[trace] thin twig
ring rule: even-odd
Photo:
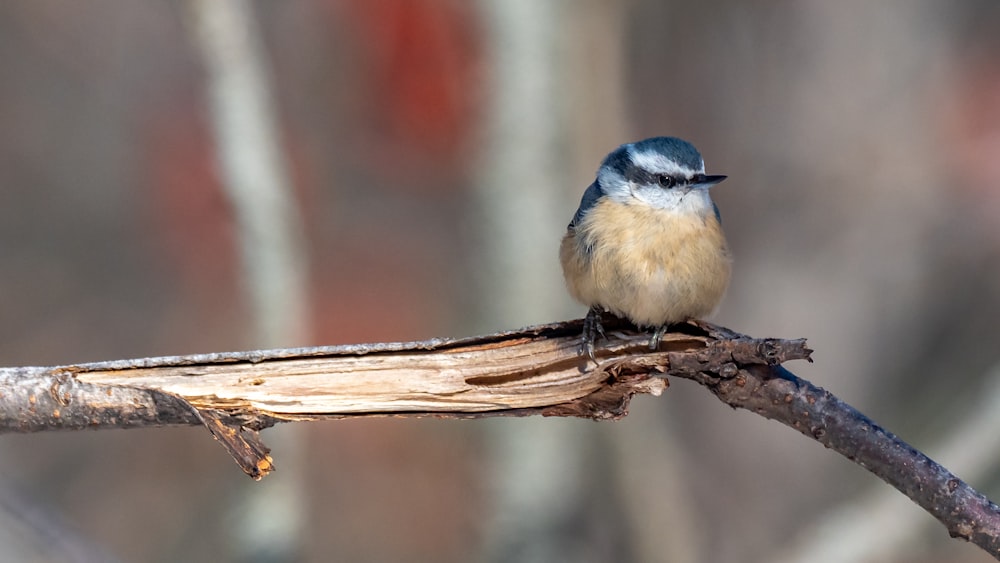
[[[875,487],[831,508],[815,521],[778,556],[774,563],[838,563],[842,561],[869,562],[889,559],[891,555],[919,550],[928,525],[925,519],[906,502],[906,498],[889,489]],[[995,454],[1000,448],[1000,398],[1000,364],[982,377],[980,393],[951,422],[946,434],[924,448],[947,462],[951,470],[972,482],[987,480],[996,471],[997,461]]]

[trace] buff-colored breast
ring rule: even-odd
[[[730,280],[731,261],[721,226],[714,215],[681,214],[644,205],[628,205],[605,200],[595,205],[583,220],[562,239],[560,256],[568,290],[573,297],[587,306],[599,306],[640,326],[656,326],[710,315],[721,301]]]

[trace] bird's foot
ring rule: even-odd
[[[606,338],[605,332],[601,322],[602,311],[597,307],[591,307],[588,312],[583,324],[582,347],[583,351],[588,355],[591,360],[597,363],[594,350],[594,345],[597,337]]]
[[[658,349],[661,340],[663,335],[667,333],[672,323],[666,323],[657,327],[652,334],[649,343],[649,349],[654,351]]]

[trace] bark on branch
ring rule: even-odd
[[[666,388],[668,375],[697,381],[725,403],[781,422],[843,455],[894,486],[942,522],[952,536],[970,540],[1000,560],[1000,508],[951,473],[828,392],[786,371],[780,363],[810,357],[804,340],[756,339],[705,323],[683,325],[663,338],[659,350],[648,350],[648,337],[610,318],[606,320],[607,338],[598,342],[596,365],[579,351],[580,321],[557,323],[479,337],[406,343],[384,343],[139,359],[54,367],[0,368],[0,432],[202,424],[207,427],[252,478],[261,479],[274,465],[257,432],[278,422],[366,416],[430,416],[450,418],[533,415],[617,419],[627,415],[630,398],[636,394],[660,394]]]

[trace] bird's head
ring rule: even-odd
[[[695,213],[703,215],[714,212],[714,206],[708,194],[708,189],[724,180],[726,176],[705,174],[704,161],[696,148],[685,140],[672,137],[654,137],[637,142],[621,145],[604,159],[596,177],[604,193],[614,201],[631,205],[637,204],[682,213]]]

